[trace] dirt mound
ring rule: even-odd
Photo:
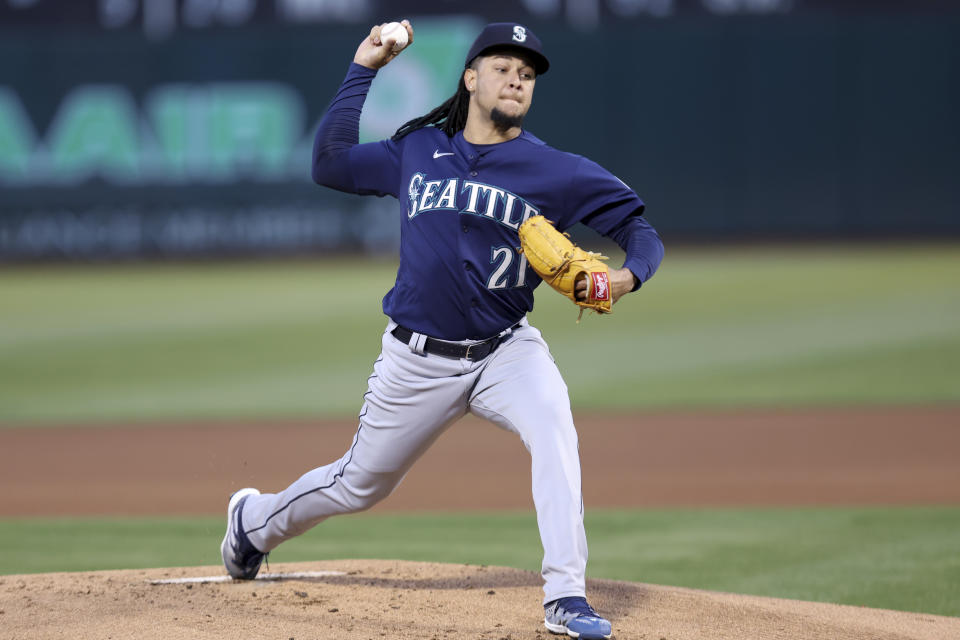
[[[552,637],[542,626],[540,577],[535,573],[500,567],[362,560],[271,565],[271,573],[301,575],[249,582],[186,582],[191,578],[223,576],[222,567],[212,567],[0,576],[0,624],[5,638],[128,638],[175,640],[190,638],[244,638],[370,640],[382,638],[441,640],[460,638],[496,640]],[[960,618],[756,597],[593,579],[588,586],[591,602],[614,623],[614,638],[668,640],[725,638],[841,639],[946,639],[960,637]],[[320,571],[336,575],[302,575]],[[159,580],[177,581],[154,585]]]

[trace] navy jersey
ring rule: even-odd
[[[383,300],[383,312],[398,323],[415,331],[446,340],[481,339],[496,335],[533,309],[533,291],[541,281],[519,250],[518,226],[532,215],[544,215],[562,231],[580,221],[615,240],[628,252],[625,264],[641,283],[651,277],[662,259],[662,245],[656,233],[641,216],[645,205],[633,190],[600,166],[581,156],[556,150],[526,131],[513,140],[493,145],[474,145],[465,140],[461,131],[451,138],[432,125],[415,131],[397,141],[387,140],[366,144],[357,144],[360,109],[376,71],[354,64],[320,126],[314,148],[313,178],[319,183],[356,194],[392,195],[400,202],[401,235],[400,260],[396,283]]]

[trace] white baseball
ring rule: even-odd
[[[393,51],[398,51],[404,48],[408,42],[408,34],[406,28],[401,24],[397,22],[391,22],[386,24],[381,28],[380,39],[384,45],[391,46]]]

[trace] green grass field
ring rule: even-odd
[[[542,286],[531,320],[543,331],[566,378],[576,409],[638,409],[958,404],[960,392],[960,246],[761,247],[670,250],[657,278],[620,303],[611,317],[586,316],[578,326],[574,306]],[[378,306],[393,279],[394,263],[356,259],[343,261],[12,268],[0,271],[0,426],[229,418],[354,416],[386,322]],[[597,511],[588,514],[592,576],[956,615],[960,615],[960,507],[935,508]],[[276,551],[275,562],[346,557],[381,557],[509,565],[536,571],[541,553],[532,514],[373,514],[334,519]],[[0,573],[216,564],[222,519],[53,519],[0,519]]]
[[[591,511],[586,516],[591,548],[589,576],[705,589],[906,610],[960,616],[960,508],[855,508],[847,509],[767,509]],[[533,513],[473,513],[469,514],[364,514],[331,519],[303,536],[281,546],[270,556],[273,563],[341,558],[382,558],[512,566],[538,572],[541,552]],[[166,519],[37,519],[0,521],[0,569],[5,573],[208,565],[218,565],[222,518]]]
[[[956,245],[910,247],[786,248],[729,248],[706,251],[680,250],[669,253],[658,275],[639,292],[624,299],[609,318],[587,315],[578,326],[573,305],[544,286],[539,288],[532,320],[543,331],[566,378],[576,408],[648,409],[652,408],[956,403],[960,396],[960,249]],[[394,263],[366,260],[328,262],[29,268],[0,271],[0,424],[284,416],[353,416],[357,411],[386,321],[378,307],[394,276]]]

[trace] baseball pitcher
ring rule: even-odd
[[[368,509],[391,493],[416,461],[449,426],[470,411],[519,436],[532,455],[532,490],[543,548],[544,622],[549,631],[587,639],[610,638],[611,624],[586,603],[585,578],[587,555],[577,437],[565,384],[539,331],[526,318],[534,303],[533,290],[544,280],[582,307],[608,314],[618,299],[652,277],[663,257],[663,243],[643,217],[644,203],[630,187],[589,159],[552,148],[522,127],[538,81],[551,67],[538,37],[522,24],[498,23],[487,25],[470,48],[455,94],[436,109],[401,126],[390,139],[359,145],[359,121],[365,98],[379,70],[414,42],[414,32],[408,21],[401,22],[402,35],[395,24],[374,26],[359,46],[345,78],[317,130],[312,161],[312,178],[320,185],[355,194],[395,197],[401,232],[400,260],[395,284],[382,300],[387,322],[380,356],[374,363],[352,444],[340,460],[307,472],[282,492],[266,494],[250,488],[237,491],[229,501],[227,529],[221,548],[225,568],[235,579],[253,579],[266,553],[331,516]],[[627,254],[623,268],[609,269],[601,257],[573,246],[562,232],[580,221],[618,243]]]

